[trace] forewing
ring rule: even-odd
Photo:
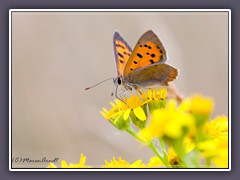
[[[114,34],[113,41],[114,51],[116,66],[118,74],[118,76],[123,76],[123,73],[124,67],[128,60],[132,52],[132,50],[125,40],[122,37],[118,32],[115,32]]]
[[[168,82],[172,81],[176,78],[178,74],[178,70],[167,64],[161,63],[156,63],[158,64],[153,64],[147,67],[145,67],[138,69],[134,72],[132,74],[131,78],[129,79],[129,83],[138,85],[144,87],[154,85],[168,85]]]
[[[134,49],[131,55],[124,68],[124,70],[123,75],[124,79],[128,80],[132,73],[136,70],[140,68],[149,66],[150,65],[158,62],[162,62],[162,63],[166,61],[167,57],[165,49],[161,42],[157,36],[153,31],[149,30],[141,36]]]

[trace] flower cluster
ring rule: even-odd
[[[71,163],[68,165],[68,163],[64,160],[61,161],[61,168],[93,168],[90,166],[85,165],[86,160],[86,156],[85,156],[82,154],[81,153],[79,163],[75,164]],[[58,168],[56,165],[51,162],[48,166],[48,168]]]
[[[123,100],[124,102],[117,100],[113,104],[111,101],[112,108],[109,110],[103,109],[100,113],[116,127],[121,130],[125,130],[137,139],[152,149],[157,156],[151,161],[153,162],[157,160],[159,166],[172,167],[198,168],[209,167],[215,167],[228,168],[228,120],[226,116],[219,116],[214,119],[210,119],[214,104],[211,98],[204,97],[197,95],[186,98],[180,103],[173,99],[172,99],[167,102],[167,89],[149,89],[148,91],[141,94],[133,95]],[[155,145],[156,139],[161,146],[161,148],[157,148],[156,143]],[[133,127],[133,123],[138,128],[137,132]]]
[[[140,159],[130,163],[120,157],[116,158],[114,157],[109,161],[105,160],[103,164],[98,167],[103,168],[228,168],[228,120],[226,116],[219,116],[215,118],[211,118],[211,114],[214,104],[211,98],[196,95],[183,99],[179,102],[173,99],[167,100],[167,89],[163,88],[159,89],[149,89],[145,92],[138,93],[122,99],[122,101],[118,100],[109,103],[112,107],[108,110],[104,107],[100,113],[117,129],[127,132],[142,143],[151,148],[155,155],[149,159],[149,162],[145,164]],[[86,158],[82,153],[78,164],[67,164],[66,161],[61,161],[61,168],[92,168],[89,166],[85,165]],[[48,168],[56,168],[58,167],[50,162]]]
[[[129,128],[131,120],[137,127],[141,128],[140,129],[145,127],[146,123],[149,113],[153,112],[154,109],[159,109],[164,108],[166,103],[167,97],[167,90],[165,89],[160,89],[156,90],[148,89],[148,91],[147,92],[143,92],[140,94],[131,95],[129,98],[124,98],[123,101],[116,99],[115,102],[109,102],[112,107],[109,111],[104,108],[103,109],[100,113],[107,119],[117,128],[121,130]]]
[[[110,161],[105,160],[104,164],[99,167],[102,168],[147,168],[148,166],[143,163],[142,164],[142,160],[136,160],[135,162],[131,163],[128,162],[120,157],[119,156],[117,160],[117,158],[113,157]],[[82,154],[81,153],[79,163],[75,164],[71,163],[68,165],[68,163],[64,160],[62,160],[60,166],[58,167],[55,164],[51,163],[48,166],[48,168],[88,168],[92,168],[92,166],[85,165],[86,160],[86,156],[85,156]]]

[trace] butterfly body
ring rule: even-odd
[[[168,85],[168,82],[173,81],[177,77],[178,73],[177,69],[176,69],[169,65],[164,63],[167,59],[166,50],[157,36],[153,31],[149,30],[141,36],[132,52],[131,48],[118,32],[115,32],[113,40],[115,59],[117,69],[118,77],[114,79],[115,85],[123,85],[127,89],[131,89],[141,87],[145,87],[155,85]]]

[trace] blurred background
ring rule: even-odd
[[[12,157],[18,157],[34,159],[41,159],[45,157],[49,159],[59,158],[58,165],[62,159],[76,164],[79,160],[80,153],[84,153],[87,157],[87,164],[94,166],[103,164],[105,160],[110,160],[112,156],[121,157],[132,163],[138,159],[142,159],[144,163],[148,162],[149,158],[154,155],[150,149],[144,146],[127,133],[118,131],[100,115],[99,111],[104,107],[109,108],[109,101],[114,99],[110,95],[115,85],[110,81],[88,91],[83,89],[109,77],[117,77],[115,66],[112,41],[114,32],[118,31],[125,39],[132,48],[143,33],[150,29],[154,31],[159,37],[167,50],[169,64],[179,69],[180,74],[174,83],[185,96],[198,93],[212,97],[216,103],[212,117],[223,114],[228,115],[228,12],[222,12],[13,12],[12,17]],[[14,163],[13,167],[23,168],[28,167],[46,167],[48,164],[32,163]]]

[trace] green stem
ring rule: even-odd
[[[165,164],[166,167],[170,168],[172,167],[169,163],[167,158],[162,157],[162,156],[158,150],[157,150],[155,146],[151,141],[147,141],[146,139],[142,138],[135,133],[134,129],[130,126],[127,130],[126,128],[126,131],[141,142],[145,144],[147,146],[151,148],[157,156],[158,157],[159,157],[161,161]]]
[[[159,138],[159,141],[161,149],[163,153],[163,158],[166,160],[168,160],[168,156],[166,150],[164,142],[162,138]]]
[[[181,143],[180,142],[176,142],[172,144],[174,149],[174,150],[178,156],[179,156],[182,161],[183,165],[187,168],[197,168],[197,165],[194,163],[193,163],[192,159],[188,156],[187,155],[184,150],[184,148],[183,148]]]
[[[148,146],[149,146],[149,142],[137,135],[132,127],[131,126],[127,129],[126,130],[127,132],[137,139],[141,142]]]
[[[157,156],[164,164],[167,168],[171,168],[172,167],[170,163],[169,164],[168,159],[161,155],[160,153],[152,142],[150,142],[149,146],[154,152]]]

